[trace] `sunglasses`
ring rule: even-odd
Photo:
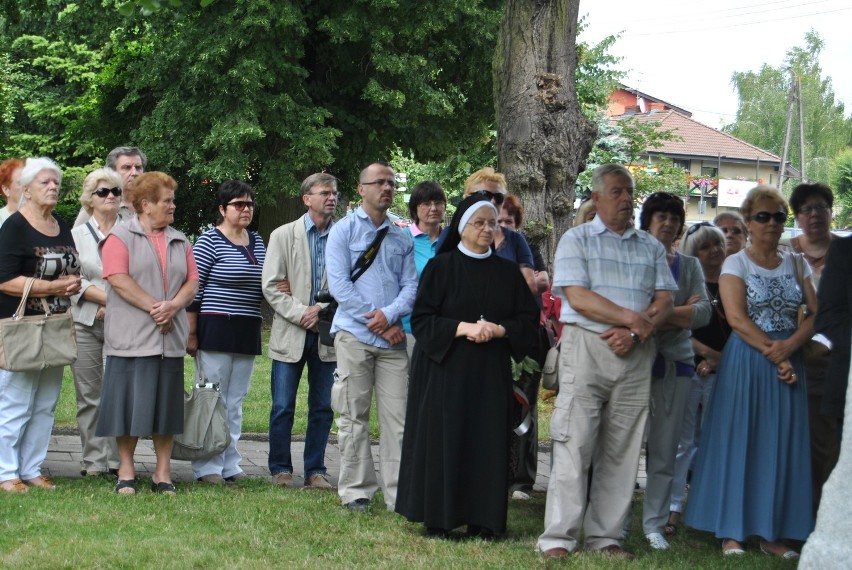
[[[473,193],[472,195],[481,196],[486,198],[494,202],[498,206],[502,205],[505,199],[504,194],[500,193],[493,193],[486,190],[480,190]]]
[[[686,232],[685,236],[690,236],[697,232],[700,228],[705,227],[713,227],[713,224],[706,222],[701,222],[697,224],[692,225]]]
[[[115,188],[110,188],[102,187],[104,188],[99,188],[93,192],[96,195],[101,198],[106,198],[111,192],[113,196],[118,197],[122,195],[122,189],[117,187]]]
[[[230,206],[234,207],[238,211],[243,211],[247,208],[254,209],[255,205],[254,201],[236,201],[225,204],[225,207]]]
[[[760,224],[765,224],[772,220],[779,224],[784,224],[787,218],[787,214],[783,212],[779,212],[771,213],[766,211],[762,211],[753,215],[751,219]]]

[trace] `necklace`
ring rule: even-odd
[[[780,265],[782,258],[778,252],[778,251],[773,252],[772,257],[767,259],[760,259],[756,256],[752,247],[748,247],[746,251],[747,254],[754,263],[763,268],[768,269],[775,269]]]

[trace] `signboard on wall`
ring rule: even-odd
[[[718,188],[718,206],[739,208],[744,200],[747,192],[759,184],[753,181],[726,179],[719,179]]]

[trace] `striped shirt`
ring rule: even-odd
[[[325,231],[321,233],[309,214],[304,215],[305,228],[308,240],[311,263],[311,281],[312,285],[310,294],[309,305],[316,305],[316,293],[321,289],[323,278],[325,271],[325,252],[328,235],[332,224],[330,224],[326,227]]]
[[[571,229],[563,235],[557,247],[554,263],[553,292],[563,300],[560,321],[564,323],[573,323],[593,332],[601,333],[611,328],[611,324],[592,321],[573,309],[567,301],[562,287],[571,286],[584,287],[619,306],[642,313],[649,307],[657,290],[677,291],[678,287],[666,262],[665,250],[661,243],[645,232],[629,226],[622,236],[609,230],[597,216],[590,222]]]
[[[199,275],[199,288],[193,303],[189,310],[206,314],[223,314],[261,318],[260,306],[263,298],[261,286],[261,274],[266,251],[263,241],[256,232],[249,232],[249,246],[237,246],[225,237],[219,229],[215,228],[201,235],[193,247],[194,253]]]

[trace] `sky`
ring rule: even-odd
[[[609,52],[624,59],[617,67],[627,72],[624,84],[692,112],[694,119],[715,128],[733,122],[739,102],[730,82],[734,71],[757,71],[764,63],[776,67],[782,66],[789,48],[805,46],[805,33],[814,28],[825,44],[819,60],[824,77],[831,77],[836,99],[844,101],[846,117],[852,114],[852,0],[716,0],[712,2],[693,0],[654,0],[647,2],[620,0],[580,0],[580,13],[587,25],[578,40],[593,44],[610,35],[622,34]]]

